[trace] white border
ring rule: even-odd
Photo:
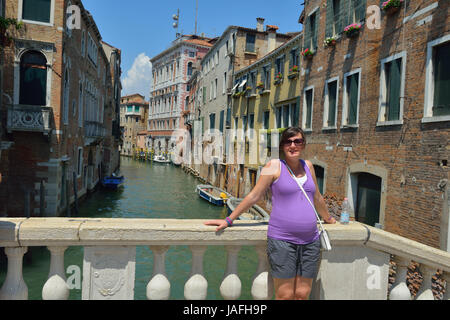
[[[407,65],[407,55],[406,50],[388,57],[381,60],[380,82],[379,105],[378,113],[377,126],[394,125],[399,125],[403,124],[404,101],[405,95],[406,63]],[[386,120],[385,115],[387,100],[386,102],[387,94],[387,89],[385,69],[385,64],[393,61],[398,59],[402,59],[402,63],[400,91],[400,105],[399,118],[398,120],[388,121]]]
[[[434,95],[434,72],[433,55],[433,51],[434,47],[450,41],[450,34],[449,34],[437,39],[432,41],[427,44],[426,73],[425,87],[424,106],[424,114],[422,119],[422,123],[435,122],[446,121],[450,121],[450,115],[440,116],[433,116],[433,111],[432,111]]]

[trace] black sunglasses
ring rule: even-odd
[[[305,140],[303,139],[299,139],[291,140],[290,139],[286,140],[283,144],[288,146],[292,145],[293,142],[295,145],[296,146],[301,146],[305,144]]]

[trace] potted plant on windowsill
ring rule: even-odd
[[[255,87],[259,90],[264,90],[264,83],[262,82],[258,82],[257,86]]]
[[[333,37],[329,37],[324,40],[324,46],[327,47],[334,47],[336,44],[336,39]]]
[[[283,74],[280,72],[275,76],[274,83],[276,85],[277,85],[281,83],[283,78]]]
[[[302,56],[307,59],[312,59],[312,57],[313,57],[315,53],[314,51],[309,49],[310,48],[307,48],[301,52]]]
[[[405,0],[389,0],[382,3],[381,8],[386,14],[391,15],[396,14],[394,13],[398,12],[404,1]]]
[[[295,65],[290,68],[288,78],[291,79],[297,78],[297,77],[299,73],[299,67],[296,65]]]
[[[352,38],[357,36],[359,33],[361,28],[361,24],[356,23],[352,23],[354,24],[351,24],[346,27],[345,26],[344,32],[348,38]]]

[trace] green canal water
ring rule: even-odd
[[[125,186],[116,192],[100,190],[86,198],[79,206],[79,212],[76,217],[98,218],[100,217],[109,218],[190,219],[215,219],[226,218],[226,208],[216,207],[199,198],[195,191],[196,185],[200,183],[196,178],[186,173],[179,167],[168,165],[152,164],[148,162],[140,162],[127,158],[121,158],[121,172],[126,178]],[[29,252],[24,259],[23,276],[29,290],[29,300],[42,300],[42,289],[47,279],[50,263],[50,252],[44,247],[29,248]],[[189,278],[192,258],[191,252],[187,246],[171,246],[166,255],[166,272],[171,285],[171,294],[170,299],[179,300],[184,299],[184,285]],[[226,252],[224,246],[209,246],[204,256],[204,274],[208,282],[208,300],[222,300],[219,289],[226,267]],[[146,287],[153,274],[153,254],[148,246],[138,246],[136,252],[136,261],[135,300],[146,300]],[[243,246],[240,251],[238,261],[238,271],[242,284],[242,294],[240,299],[252,299],[251,292],[251,281],[256,271],[258,259],[253,246]],[[70,266],[78,266],[82,274],[84,247],[69,247],[65,253],[65,270]],[[72,289],[70,293],[70,300],[81,300],[81,289]],[[0,284],[2,284],[6,275],[6,262],[0,265]],[[73,274],[67,274],[68,278]]]

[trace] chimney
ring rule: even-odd
[[[268,33],[268,52],[266,53],[269,53],[274,50],[276,49],[276,36],[278,28],[277,26],[271,25],[267,25],[266,30]]]
[[[256,19],[257,21],[257,26],[256,28],[258,32],[264,32],[264,23],[265,19],[263,18],[258,18]]]

